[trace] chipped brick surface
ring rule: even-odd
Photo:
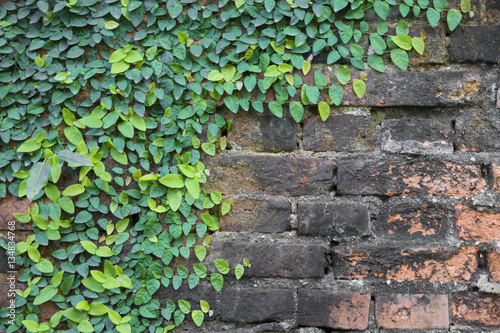
[[[475,292],[461,292],[453,294],[451,301],[451,307],[452,315],[451,322],[456,326],[462,326],[477,327],[491,329],[500,329],[500,295],[496,294],[487,294]]]
[[[500,140],[494,139],[500,137],[500,126],[492,117],[479,114],[474,112],[473,112],[466,117],[461,117],[457,119],[456,126],[457,135],[456,136],[456,145],[459,150],[463,151],[486,152],[494,152],[500,150]]]
[[[483,187],[480,167],[476,165],[465,165],[437,160],[429,161],[384,161],[349,160],[338,163],[338,192],[342,194],[365,195],[380,195],[391,196],[396,195],[409,196],[414,195],[433,196],[437,195],[444,196],[470,197],[479,193]]]
[[[31,230],[31,223],[27,224],[18,222],[13,215],[15,213],[26,213],[27,209],[32,207],[32,205],[26,197],[22,199],[11,196],[7,196],[6,198],[0,199],[0,230],[8,230],[8,226],[9,221],[15,221],[15,230]]]
[[[476,241],[500,241],[500,210],[494,210],[482,208],[473,208],[473,209],[461,204],[455,206],[457,213],[456,225],[460,237],[465,240]]]
[[[500,283],[500,247],[496,247],[496,248],[490,251],[487,255],[487,261],[488,269],[490,276],[490,281],[493,283]]]
[[[300,290],[298,304],[298,324],[304,326],[315,326],[338,329],[349,330],[362,330],[367,328],[368,324],[368,317],[370,301],[370,295],[349,292],[322,290]]]
[[[416,294],[412,295],[398,294],[382,294],[375,297],[375,314],[378,327],[384,329],[448,329],[449,325],[448,300],[448,295],[432,295]]]
[[[450,56],[452,62],[463,62],[467,63],[488,62],[494,63],[500,61],[500,25],[493,26],[459,26],[450,36],[451,41]]]
[[[401,281],[425,280],[430,281],[470,281],[476,279],[478,273],[477,248],[473,246],[459,247],[444,247],[400,248],[380,246],[357,246],[351,247],[335,248],[332,257],[334,274],[337,278],[348,279],[379,279]]]

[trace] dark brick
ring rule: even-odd
[[[448,295],[430,295],[416,294],[412,295],[390,294],[388,295],[377,295],[375,300],[376,302],[375,313],[378,327],[385,329],[449,329]]]
[[[425,46],[424,53],[421,55],[415,52],[409,52],[410,60],[410,65],[413,66],[424,64],[442,64],[446,63],[448,55],[446,44],[446,39],[445,28],[440,26],[434,27],[425,26],[421,27],[414,27],[410,28],[410,36],[414,37],[425,36]],[[391,33],[395,35],[395,31]]]
[[[456,226],[460,237],[465,240],[486,242],[489,241],[500,241],[500,210],[496,209],[490,209],[478,207],[472,208],[462,204],[457,204],[455,207],[457,214]]]
[[[492,24],[498,24],[499,21],[500,23],[500,3],[496,0],[486,0],[486,9],[484,13],[485,19],[485,23]]]
[[[294,306],[294,289],[273,289],[251,288],[230,288],[222,290],[221,309],[221,320],[226,321],[248,323],[277,322],[292,319],[295,311]]]
[[[497,248],[492,249],[487,255],[488,270],[490,274],[490,281],[493,283],[500,283],[500,247],[495,247]]]
[[[479,193],[483,187],[480,167],[475,165],[462,165],[451,162],[435,161],[378,161],[350,160],[337,163],[338,173],[338,194],[369,195],[384,195],[388,196],[397,195],[425,195],[432,196],[436,195],[470,197]]]
[[[448,218],[448,211],[444,206],[433,204],[421,205],[413,203],[404,203],[384,206],[381,210],[377,221],[375,227],[377,235],[391,240],[400,241],[441,241],[446,237],[449,223]]]
[[[376,139],[375,127],[376,123],[374,119],[370,117],[330,116],[325,122],[318,116],[307,118],[304,125],[303,142],[304,140],[304,149],[316,151],[372,151],[375,149]]]
[[[403,281],[425,280],[430,281],[469,281],[475,279],[478,273],[477,248],[473,246],[457,247],[405,248],[407,249],[381,246],[357,246],[351,247],[336,248],[332,257],[334,276],[344,279],[377,279]]]
[[[496,62],[500,61],[500,25],[494,26],[459,26],[450,36],[451,41],[450,56],[452,62],[463,62],[467,63],[486,62],[496,63]]]
[[[7,197],[0,199],[0,230],[8,230],[9,225],[9,221],[15,221],[15,230],[31,230],[31,223],[26,224],[18,221],[14,218],[13,213],[26,213],[27,209],[32,207],[32,203],[26,198],[21,199],[13,196],[7,196]]]
[[[328,237],[332,239],[337,239],[346,237],[361,236],[368,234],[369,229],[370,216],[367,205],[349,202],[332,202],[326,203],[312,202],[298,203],[298,219],[299,223],[298,232],[299,235]]]
[[[213,189],[225,194],[274,194],[295,196],[328,193],[333,185],[333,164],[325,159],[313,158],[301,158],[268,156],[221,155],[204,159],[205,163],[211,174],[207,182],[207,188]]]
[[[291,116],[286,116],[280,118],[268,113],[260,114],[251,110],[251,112],[239,112],[235,114],[231,112],[227,112],[222,115],[227,119],[232,120],[232,125],[227,135],[229,142],[234,144],[242,148],[258,152],[268,152],[291,151],[297,149],[297,142],[296,135],[297,125]],[[283,111],[288,114],[288,110]]]
[[[263,233],[280,232],[290,230],[290,218],[291,210],[289,202],[281,201],[260,201],[248,199],[242,200],[234,200],[234,204],[227,215],[221,215],[221,231],[226,231],[239,232],[243,231],[250,232],[265,232]]]
[[[487,294],[475,292],[454,293],[451,301],[452,319],[452,323],[456,326],[468,326],[477,328],[478,327],[492,329],[500,329],[500,295],[496,294]]]
[[[459,150],[464,151],[491,151],[495,152],[500,150],[500,140],[491,139],[500,137],[500,128],[499,124],[493,121],[491,117],[485,117],[472,113],[467,115],[456,120],[456,145]]]
[[[225,258],[232,266],[242,262],[243,257],[247,258],[251,263],[251,267],[245,269],[245,277],[274,277],[297,278],[319,278],[324,275],[325,255],[325,251],[322,246],[314,245],[307,245],[270,243],[245,243],[227,242],[223,243],[211,244],[210,251],[214,257]]]
[[[406,153],[410,154],[427,153],[453,153],[453,130],[450,122],[444,123],[431,119],[426,119],[406,118],[404,119],[394,119],[384,120],[382,123],[383,134],[382,135],[382,150],[394,153]]]
[[[368,321],[370,298],[370,294],[361,294],[349,292],[321,290],[299,290],[297,324],[303,326],[312,326],[348,330],[362,330],[367,329]]]

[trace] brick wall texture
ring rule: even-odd
[[[221,230],[213,235],[210,250],[212,258],[223,257],[235,266],[245,256],[252,264],[240,281],[230,277],[220,294],[210,288],[182,291],[185,299],[210,299],[215,313],[200,329],[187,322],[179,331],[280,332],[317,333],[350,330],[369,332],[414,332],[478,332],[500,330],[500,65],[500,7],[497,0],[471,0],[474,13],[452,33],[443,26],[429,28],[422,19],[410,22],[411,29],[427,31],[427,51],[422,57],[412,56],[412,66],[407,73],[390,66],[384,75],[367,70],[367,95],[359,100],[352,91],[345,91],[345,100],[324,123],[320,118],[314,105],[307,109],[304,119],[297,125],[289,115],[279,119],[267,113],[222,111],[225,117],[234,121],[228,135],[229,150],[203,159],[211,173],[206,187],[220,191],[225,197],[235,199],[232,211],[221,218]],[[4,230],[13,213],[28,205],[26,201],[8,198],[0,200],[0,225]],[[320,56],[312,67],[325,70]],[[3,274],[0,283],[6,283]]]

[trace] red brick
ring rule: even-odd
[[[338,163],[338,194],[369,195],[384,195],[388,196],[399,195],[407,196],[412,195],[422,195],[433,196],[438,195],[447,196],[470,197],[479,193],[483,187],[480,167],[476,165],[463,165],[451,162],[435,161],[383,161],[349,160]]]
[[[450,35],[451,42],[450,53],[450,61],[455,62],[467,63],[486,62],[495,63],[500,61],[500,25],[490,26],[465,26],[461,25]]]
[[[448,295],[429,295],[417,294],[411,295],[391,294],[389,295],[377,295],[375,301],[376,302],[375,313],[378,327],[385,329],[449,329]]]
[[[316,245],[309,245],[269,243],[246,243],[226,242],[222,243],[211,244],[210,251],[215,258],[225,258],[232,266],[242,262],[243,257],[247,258],[251,263],[251,267],[245,269],[245,277],[274,277],[297,278],[319,278],[324,276],[325,255],[325,251],[322,246]]]
[[[207,183],[207,188],[213,189],[225,194],[267,194],[290,195],[295,196],[327,193],[333,188],[333,172],[334,168],[333,163],[325,159],[266,156],[220,155],[215,157],[205,158],[204,162],[211,173]]]
[[[487,294],[476,292],[454,293],[451,301],[452,319],[452,324],[456,326],[467,326],[477,328],[500,329],[500,295],[496,294]]]
[[[231,127],[227,134],[228,142],[233,145],[239,146],[243,149],[259,152],[268,152],[291,151],[298,148],[296,135],[297,125],[293,118],[289,116],[278,118],[268,112],[261,114],[254,111],[245,112],[241,111],[236,114],[229,112],[223,113],[224,118],[232,121]]]
[[[490,275],[490,281],[493,283],[500,283],[500,247],[498,247],[493,250],[487,254],[487,258],[488,268]]]
[[[330,116],[325,122],[318,116],[307,118],[304,124],[304,129],[303,138],[305,150],[320,151],[337,151],[341,152],[368,151],[374,151],[376,143],[375,122],[374,118],[368,117],[334,116]]]
[[[275,232],[281,232],[290,230],[290,218],[291,210],[289,202],[281,201],[260,201],[248,199],[242,200],[234,200],[234,204],[227,215],[221,215],[220,220],[221,220],[220,227],[221,231],[242,232],[262,232],[266,233]]]
[[[294,315],[295,309],[294,295],[295,289],[280,289],[246,288],[229,288],[222,291],[221,308],[221,320],[226,321],[246,323],[273,322],[279,322],[292,319]]]
[[[31,230],[31,223],[28,224],[22,223],[16,220],[13,215],[15,213],[26,213],[27,209],[32,207],[32,203],[26,198],[21,199],[10,195],[0,200],[0,230],[8,230],[9,225],[8,224],[9,221],[15,221],[15,226],[16,230]]]
[[[470,281],[476,279],[478,274],[477,247],[472,246],[458,247],[409,248],[405,249],[380,246],[358,246],[354,247],[335,248],[332,259],[334,275],[339,278],[346,279],[377,279],[401,281],[416,281],[420,280],[431,281]]]
[[[500,193],[500,163],[496,162],[495,162],[491,164],[492,183],[493,182],[492,186],[492,190]]]
[[[368,318],[370,302],[370,295],[339,291],[319,290],[299,290],[298,310],[297,321],[298,325],[305,326],[321,327],[348,330],[363,330],[368,328]]]
[[[306,202],[298,204],[298,218],[299,224],[298,235],[328,237],[332,239],[337,239],[347,237],[363,236],[369,233],[370,214],[367,206],[363,204],[348,202],[330,202],[326,203],[316,202]]]
[[[448,232],[448,212],[446,208],[442,206],[434,204],[427,204],[421,205],[417,203],[404,203],[387,205],[381,209],[380,213],[375,225],[376,232],[378,236],[388,239],[402,241],[402,240],[419,241],[442,241],[446,236]]]
[[[455,208],[457,212],[457,218],[456,225],[460,237],[465,240],[478,241],[500,241],[500,210],[495,210],[484,208],[471,208],[462,204],[457,204]]]

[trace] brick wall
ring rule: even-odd
[[[417,20],[409,23],[417,34],[423,28],[427,35],[427,50],[423,57],[413,57],[409,73],[390,68],[384,75],[368,71],[367,93],[364,99],[358,100],[352,91],[345,91],[346,98],[325,123],[320,120],[315,106],[307,110],[304,120],[297,125],[289,115],[279,119],[267,113],[222,111],[233,123],[228,135],[229,150],[203,160],[212,173],[207,186],[235,201],[232,211],[221,219],[221,231],[212,235],[211,258],[223,257],[234,265],[246,256],[252,264],[240,281],[230,279],[220,294],[205,286],[192,291],[186,288],[174,292],[187,300],[208,299],[216,310],[213,317],[198,330],[217,332],[307,332],[410,330],[476,332],[500,329],[500,90],[499,62],[500,53],[500,8],[497,0],[472,0],[474,14],[451,34],[442,27],[432,28]],[[25,200],[7,198],[0,201],[0,227],[4,230],[11,214],[29,205]],[[334,74],[334,69],[322,64],[323,59],[319,56],[314,59],[316,68]],[[1,273],[0,290],[6,289],[7,274]],[[188,322],[179,331],[197,331]],[[172,294],[173,290],[163,290],[159,298]]]

